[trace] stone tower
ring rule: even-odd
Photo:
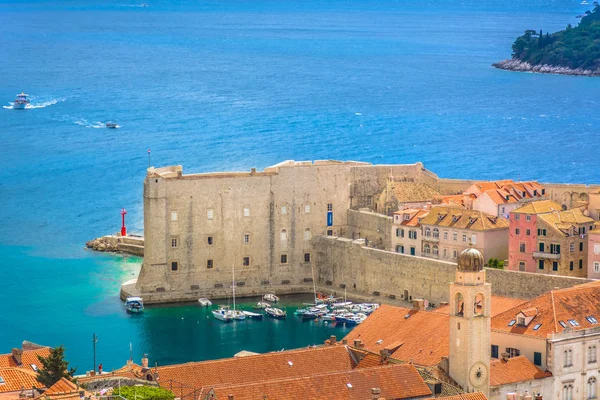
[[[450,326],[449,372],[451,377],[464,389],[469,392],[480,391],[489,396],[490,374],[490,357],[491,285],[486,282],[486,274],[483,268],[484,261],[480,252],[472,247],[463,251],[459,256],[455,282],[450,285],[450,305],[451,309]]]

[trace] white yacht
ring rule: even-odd
[[[263,296],[263,298],[264,300],[276,303],[279,301],[279,297],[278,297],[273,293],[268,293]]]
[[[212,313],[215,318],[224,322],[230,322],[234,320],[234,315],[232,311],[229,307],[224,306],[220,306],[218,310],[213,310]]]
[[[198,301],[199,302],[201,306],[207,307],[212,305],[212,303],[209,299],[205,298],[199,298]]]
[[[13,109],[23,110],[31,102],[28,98],[28,94],[25,94],[23,91],[21,94],[17,94],[16,98],[13,104]]]

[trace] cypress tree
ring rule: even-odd
[[[64,377],[70,380],[75,372],[75,368],[68,369],[68,363],[64,358],[64,354],[65,350],[62,344],[58,347],[50,350],[49,356],[47,357],[37,356],[43,367],[38,370],[37,375],[37,380],[47,388],[49,388]]]

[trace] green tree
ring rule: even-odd
[[[166,389],[154,386],[124,386],[117,389],[112,393],[115,395],[119,395],[129,400],[173,400],[175,396],[172,392]]]
[[[58,347],[50,350],[49,356],[47,357],[37,356],[43,367],[38,370],[37,375],[37,380],[47,388],[51,387],[63,377],[71,380],[76,370],[75,368],[68,369],[68,363],[64,358],[64,354],[65,350],[62,344]]]

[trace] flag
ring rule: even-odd
[[[149,148],[147,151],[148,155],[149,154],[151,153],[151,149]]]

